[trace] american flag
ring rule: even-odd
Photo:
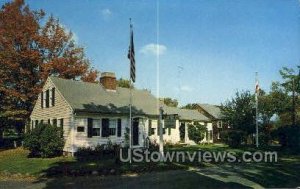
[[[260,90],[260,89],[258,81],[256,81],[255,91],[258,95]]]
[[[134,82],[135,82],[136,77],[135,70],[135,54],[134,49],[133,34],[132,26],[130,23],[130,43],[128,53],[128,58],[130,61],[130,77],[133,83]]]

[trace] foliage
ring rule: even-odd
[[[224,121],[228,122],[230,126],[233,130],[242,131],[247,135],[250,136],[255,132],[255,105],[253,96],[251,95],[249,91],[245,91],[247,92],[237,92],[235,97],[228,101],[224,104],[221,105],[221,111]]]
[[[125,79],[121,78],[118,80],[117,81],[117,86],[124,88],[130,88],[131,85],[133,89],[134,88],[133,84],[130,84],[130,80]]]
[[[130,143],[130,137],[129,132],[130,134],[130,130],[127,126],[125,129],[125,135],[124,133],[125,137],[124,135],[125,141],[125,147],[129,147]]]
[[[38,95],[47,77],[51,75],[69,79],[82,79],[88,81],[95,79],[96,71],[90,69],[89,61],[85,56],[83,48],[76,45],[76,43],[73,38],[73,34],[55,18],[51,16],[45,21],[45,13],[43,10],[35,11],[31,10],[27,4],[26,6],[23,0],[16,0],[4,4],[0,10],[0,68],[0,102],[1,106],[0,111],[1,127],[6,127],[11,124],[15,125],[18,122],[20,126],[24,126],[32,110]]]
[[[151,152],[156,152],[154,151],[158,152],[159,150],[159,145],[156,140],[151,141],[150,139],[149,148],[147,149]]]
[[[193,123],[195,124],[189,124],[188,127],[188,133],[189,139],[193,140],[195,143],[199,143],[204,139],[206,131],[207,131],[207,128],[205,126],[198,123]]]
[[[245,136],[245,132],[238,130],[224,130],[226,131],[221,131],[220,136],[222,141],[227,144],[231,147],[235,148],[240,146],[244,136]]]
[[[51,157],[61,155],[64,145],[64,140],[62,135],[61,134],[61,128],[56,126],[44,124],[39,124],[30,132],[25,135],[24,142],[24,147],[30,150],[32,156]]]
[[[172,107],[177,107],[178,105],[178,101],[176,99],[168,98],[163,98],[163,101],[165,105]]]
[[[199,106],[195,103],[190,103],[182,107],[184,109],[197,109],[197,106]]]
[[[286,147],[298,150],[299,152],[300,150],[300,126],[298,125],[289,125],[285,126],[282,126],[275,130],[273,133],[278,139],[282,147]]]
[[[105,158],[119,158],[119,151],[121,147],[117,144],[113,144],[110,142],[109,142],[106,144],[97,145],[96,147],[79,147],[76,152],[75,155],[76,156],[78,160],[84,161],[91,160],[99,160]]]

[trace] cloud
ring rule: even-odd
[[[150,43],[151,44],[148,44],[142,47],[140,51],[143,54],[150,55],[148,54],[153,55],[160,55],[164,54],[167,49],[167,47],[163,45]]]
[[[189,92],[193,91],[193,88],[187,85],[184,85],[180,87],[181,92],[182,91]]]
[[[112,14],[111,10],[107,8],[106,9],[102,9],[101,12],[103,18],[106,19],[110,18]]]

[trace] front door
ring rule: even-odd
[[[134,118],[133,120],[132,127],[132,136],[133,134],[132,138],[133,144],[134,146],[139,145],[139,120],[138,118]]]

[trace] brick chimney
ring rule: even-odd
[[[102,85],[106,90],[111,90],[115,91],[116,89],[117,82],[116,79],[115,74],[112,72],[103,72],[102,74],[101,72],[100,82]]]

